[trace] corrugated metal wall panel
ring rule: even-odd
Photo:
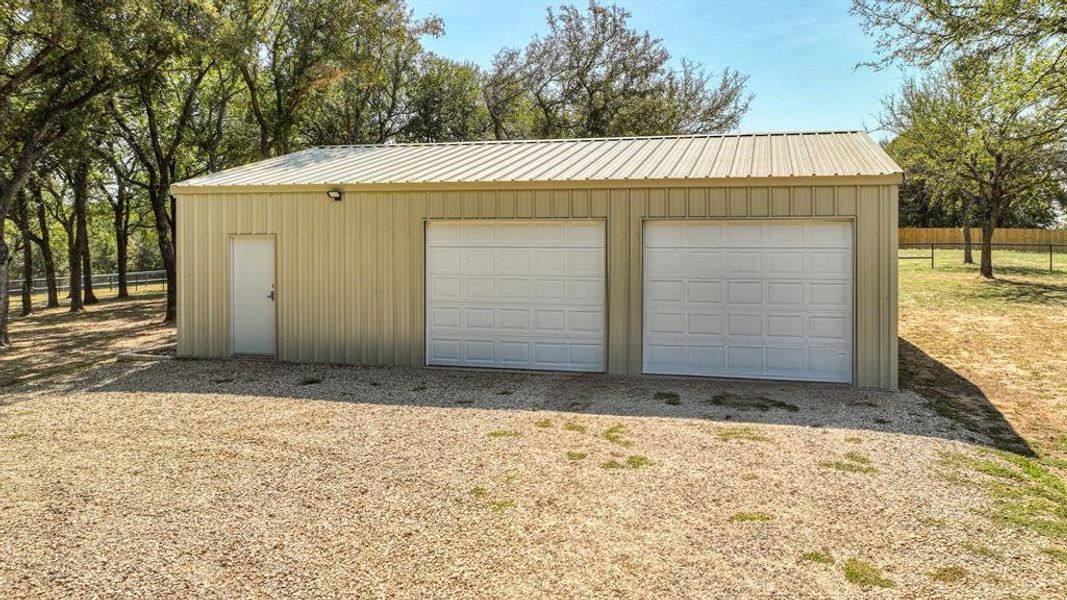
[[[601,218],[607,221],[608,301],[608,372],[637,375],[641,369],[642,236],[644,220],[659,218],[709,218],[824,217],[854,219],[856,230],[856,385],[891,389],[897,383],[896,296],[896,186],[837,186],[819,186],[645,189],[446,191],[346,193],[342,202],[332,202],[321,192],[182,194],[178,198],[179,353],[184,356],[226,356],[229,351],[229,238],[238,234],[274,234],[277,240],[278,356],[282,360],[368,364],[423,364],[425,351],[424,220],[468,218]]]

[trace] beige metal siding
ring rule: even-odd
[[[642,223],[649,219],[708,218],[829,217],[854,219],[856,230],[856,299],[855,382],[862,387],[895,388],[897,363],[896,312],[896,185],[795,186],[678,187],[590,189],[490,189],[463,191],[347,192],[341,202],[330,201],[323,192],[221,193],[178,193],[179,355],[217,357],[229,354],[228,236],[235,234],[273,234],[277,235],[278,293],[278,357],[289,361],[373,364],[424,364],[424,232],[426,219],[604,219],[607,224],[608,314],[608,372],[637,375],[641,370]]]

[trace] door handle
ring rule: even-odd
[[[275,297],[275,292],[276,291],[272,290],[271,291],[267,297],[268,298],[273,301],[274,301]]]

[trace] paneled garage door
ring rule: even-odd
[[[705,375],[752,378],[852,382],[853,241],[851,223],[833,221],[666,221],[647,223],[644,231],[643,366],[646,373]]]
[[[427,363],[433,365],[456,365],[507,368],[584,371],[604,371],[605,362],[605,243],[603,222],[431,222],[427,232]]]

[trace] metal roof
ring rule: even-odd
[[[175,187],[345,185],[605,181],[743,179],[781,177],[881,176],[902,174],[902,170],[869,135],[862,131],[693,135],[677,136],[425,143],[317,147],[178,182]]]

